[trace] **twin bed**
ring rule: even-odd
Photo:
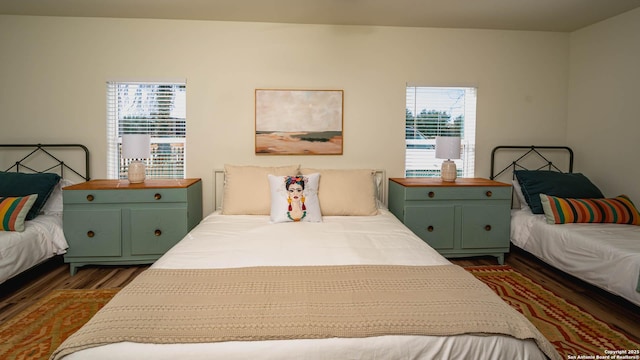
[[[53,359],[209,359],[352,359],[373,358],[396,359],[480,358],[485,359],[559,359],[558,354],[531,323],[465,270],[449,262],[410,231],[383,206],[376,195],[385,182],[383,173],[367,170],[331,170],[278,167],[226,166],[222,208],[207,217],[180,242],[121,291],[81,329],[69,338],[53,355]],[[304,197],[288,196],[296,184],[304,188]],[[299,204],[304,214],[299,221],[291,221]]]
[[[637,209],[633,204],[620,197],[602,201],[602,209],[596,202],[584,200],[591,198],[604,198],[595,184],[591,183],[586,176],[573,173],[573,153],[570,148],[549,146],[503,146],[493,149],[491,178],[504,181],[513,181],[515,192],[515,204],[511,218],[511,243],[558,269],[640,306],[640,229]],[[541,193],[546,193],[544,200],[532,205],[528,203]],[[563,199],[580,199],[573,203]],[[522,189],[522,181],[527,189]],[[528,190],[530,198],[525,197]]]
[[[0,197],[3,205],[0,205],[0,220],[2,224],[0,234],[0,284],[57,255],[64,254],[68,246],[62,229],[62,187],[75,180],[82,181],[89,178],[89,152],[83,145],[73,144],[0,144],[0,164],[9,164],[4,171],[0,171]],[[29,210],[25,208],[21,198],[30,203]],[[26,198],[33,194],[38,194],[34,201]],[[85,169],[81,173],[73,169]],[[20,210],[20,205],[25,210]]]

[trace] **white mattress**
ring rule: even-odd
[[[56,255],[65,253],[68,245],[64,236],[62,225],[62,214],[57,215],[39,215],[35,219],[25,222],[25,231],[21,232],[10,232],[0,231],[0,283],[4,282],[10,278]]]
[[[549,264],[563,271],[639,305],[640,305],[640,293],[636,290],[639,284],[640,264],[640,226],[613,224],[547,224],[543,214],[537,215],[528,210],[513,209],[511,220],[511,242]]]
[[[451,264],[417,237],[386,210],[381,210],[380,215],[363,217],[324,217],[324,223],[311,223],[307,222],[271,224],[268,216],[234,216],[213,214],[209,216],[180,242],[154,264],[153,268],[215,268],[257,266],[377,264],[430,265]],[[533,341],[521,341],[510,337],[461,335],[449,337],[405,336],[387,336],[364,338],[336,338],[313,340],[292,340],[156,345],[125,342],[84,350],[70,355],[64,359],[226,359],[454,359],[545,359]]]

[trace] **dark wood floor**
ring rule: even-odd
[[[0,324],[31,305],[54,289],[91,289],[123,287],[149,266],[143,265],[133,266],[87,266],[80,268],[75,276],[70,276],[68,265],[56,259],[0,285]],[[514,248],[504,262],[572,303],[579,306],[617,330],[625,334],[633,340],[640,343],[640,308],[621,298],[610,294],[554,269],[521,250]],[[487,265],[497,265],[494,257],[478,257],[463,259],[451,259],[455,263],[462,266]]]

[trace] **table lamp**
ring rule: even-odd
[[[130,183],[142,183],[145,179],[145,164],[140,160],[150,158],[150,135],[146,134],[127,134],[122,136],[122,157],[125,159],[133,159],[128,167],[128,179]]]
[[[442,163],[441,174],[442,181],[449,182],[454,182],[457,177],[457,171],[455,162],[450,159],[460,159],[461,138],[456,136],[436,136],[436,153],[435,157],[439,159],[447,159]]]

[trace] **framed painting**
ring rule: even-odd
[[[341,155],[343,151],[343,90],[290,90],[255,89],[255,154],[290,155]]]

